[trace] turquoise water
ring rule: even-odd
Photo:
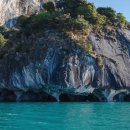
[[[0,130],[130,130],[130,103],[0,103]]]

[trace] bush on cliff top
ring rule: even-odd
[[[63,5],[62,3],[63,7],[61,5],[61,8],[63,8],[65,13],[70,13],[71,17],[76,18],[78,14],[78,11],[77,10],[79,6],[85,6],[87,2],[88,1],[82,0],[64,0],[64,1]]]
[[[120,13],[116,14],[116,11],[110,7],[100,7],[96,9],[96,7],[91,3],[86,2],[88,1],[82,0],[64,0],[56,3],[56,7],[53,3],[54,2],[49,2],[44,5],[44,7],[46,11],[43,11],[36,15],[32,15],[30,18],[22,16],[21,17],[19,21],[21,21],[22,25],[28,29],[28,27],[32,30],[36,30],[43,29],[46,27],[51,26],[55,26],[58,22],[59,26],[60,26],[64,24],[70,25],[69,24],[71,20],[65,21],[60,19],[62,16],[62,18],[66,15],[70,15],[69,19],[72,19],[73,21],[77,21],[77,19],[79,16],[79,15],[84,17],[85,20],[91,24],[94,28],[99,29],[103,27],[105,25],[103,24],[108,24],[112,25],[114,24],[119,25],[122,27],[125,25],[126,21],[125,17]],[[57,6],[59,2],[61,6]],[[66,28],[68,27],[63,27]],[[59,8],[56,8],[57,7]],[[64,23],[65,22],[67,23]],[[72,25],[73,27],[73,24]]]
[[[125,27],[126,21],[125,15],[124,17],[122,13],[117,13],[117,18],[116,16],[117,20],[117,23],[123,27],[124,25]]]
[[[93,27],[96,31],[104,27],[104,25],[120,25],[122,28],[126,22],[126,21],[125,17],[121,14],[120,13],[116,14],[116,11],[113,9],[109,7],[99,7],[97,10],[93,3],[88,3],[87,1],[83,0],[65,0],[63,1],[59,1],[61,5],[62,6],[53,6],[55,5],[51,2],[46,3],[44,6],[45,10],[42,11],[38,14],[33,15],[29,17],[21,16],[21,18],[19,18],[19,21],[23,27],[24,32],[29,35],[34,32],[41,31],[42,31],[46,28],[55,28],[65,32],[67,31],[78,32],[78,31],[84,34],[88,34],[87,31],[89,32]],[[58,4],[58,3],[59,2],[55,3]]]
[[[83,15],[85,19],[91,23],[93,23],[93,22],[95,19],[97,12],[96,11],[96,7],[91,3],[87,3],[83,5],[80,5],[77,9],[77,15]]]
[[[99,7],[98,9],[97,7],[97,12],[102,15],[105,15],[108,19],[109,20],[112,22],[114,22],[114,21],[116,17],[116,12],[113,8],[109,7]]]
[[[55,18],[55,24],[57,29],[59,29],[63,31],[63,30],[66,31],[80,31],[85,32],[90,26],[88,22],[88,21],[85,20],[84,17],[80,16],[75,19],[76,18],[72,18],[68,15],[69,16],[65,15],[64,16],[58,17],[57,18],[56,20]]]

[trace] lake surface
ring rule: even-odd
[[[0,103],[0,130],[130,130],[130,103]]]

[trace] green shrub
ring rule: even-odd
[[[91,54],[93,51],[93,47],[91,42],[88,42],[86,45],[85,50],[89,53],[87,54]]]
[[[3,46],[6,41],[3,35],[0,33],[0,46],[1,48],[2,44]]]
[[[48,23],[48,22],[50,19],[50,13],[44,12],[42,12],[32,18],[32,22],[35,23],[41,24]]]
[[[109,7],[99,7],[98,9],[97,7],[97,12],[102,15],[105,15],[108,19],[109,20],[112,22],[115,20],[116,16],[116,12],[113,8]]]
[[[44,5],[44,9],[48,11],[49,12],[54,12],[55,11],[55,7],[53,2],[50,1],[50,2],[45,3]]]
[[[19,17],[17,21],[17,24],[23,27],[25,27],[27,23],[28,25],[30,18],[26,16],[23,15]]]
[[[87,21],[82,17],[78,17],[78,18],[72,21],[72,25],[75,27],[72,27],[78,30],[84,30],[88,29],[90,25],[89,25],[88,21]]]
[[[90,28],[90,26],[88,22],[89,21],[87,21],[83,18],[85,17],[79,16],[76,18],[71,18],[71,16],[69,15],[58,15],[60,16],[56,17],[54,21],[53,22],[53,23],[56,28],[62,30],[63,31],[67,30],[65,31],[83,31],[83,32],[88,29]]]
[[[99,56],[99,58],[98,56],[96,60],[99,67],[103,67],[103,60],[101,56]]]
[[[32,17],[29,24],[28,25],[29,28],[33,31],[35,31],[42,30],[48,26],[49,26],[49,25],[53,18],[52,15],[53,17],[52,13],[46,12],[40,12],[40,13],[34,16],[32,16]]]
[[[31,17],[27,17],[27,18],[23,16],[22,15],[20,19],[19,17],[19,25],[21,25],[22,29],[24,32],[25,33],[28,35],[29,35],[33,32],[41,31],[48,27],[53,26],[55,26],[53,25],[57,23],[55,22],[59,22],[61,21],[60,19],[62,15],[63,17],[63,13],[59,11],[51,12],[51,13],[49,12],[43,11],[38,14],[36,16],[35,14],[30,16]]]
[[[95,21],[94,26],[95,24],[96,29],[100,29],[105,23],[106,25],[106,16],[102,15],[98,13],[97,14],[96,18],[95,16]]]
[[[79,6],[83,5],[81,6],[86,5],[87,1],[83,0],[63,0],[65,1],[64,4],[65,5],[64,8],[65,13],[70,13],[71,17],[76,18],[78,14],[77,10]]]
[[[117,18],[116,16],[118,24],[122,26],[122,27],[125,26],[126,22],[126,20],[125,15],[124,17],[122,13],[117,13]]]
[[[92,22],[96,19],[94,19],[97,13],[96,11],[96,7],[91,3],[87,3],[89,4],[80,5],[77,10],[77,14],[82,15],[84,15],[84,18],[88,21],[92,23],[94,23]]]

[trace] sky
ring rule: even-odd
[[[114,8],[117,12],[117,13],[121,12],[119,13],[123,13],[127,20],[128,21],[130,22],[130,0],[87,0],[88,2],[95,3],[93,4],[97,7],[110,7]]]

